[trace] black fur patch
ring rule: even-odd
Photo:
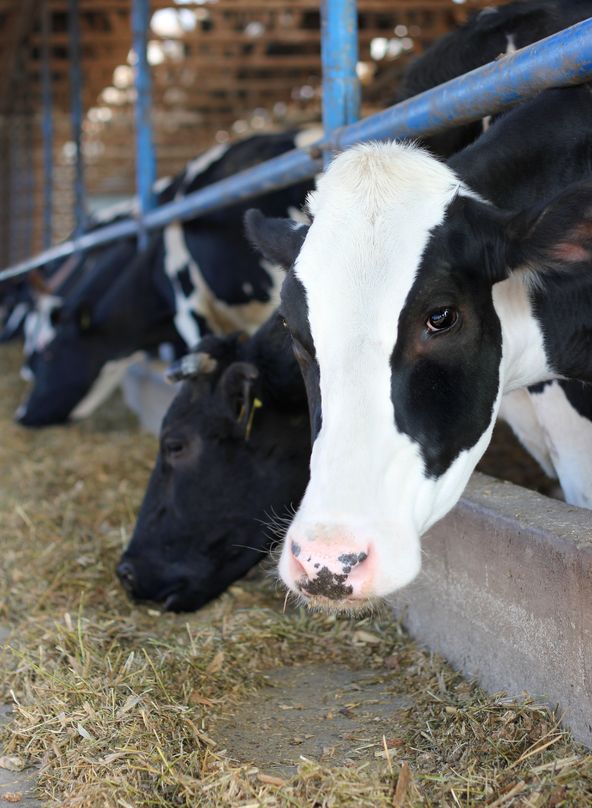
[[[184,295],[187,298],[191,296],[195,290],[195,287],[192,281],[190,273],[189,267],[187,264],[175,274]]]

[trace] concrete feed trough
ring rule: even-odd
[[[395,611],[415,638],[446,657],[453,665],[491,691],[504,690],[511,694],[527,693],[544,698],[552,706],[558,705],[566,723],[577,739],[592,747],[592,513],[476,472],[458,506],[423,538],[424,564],[420,578],[394,598]],[[159,423],[176,390],[162,380],[162,368],[143,363],[130,369],[124,383],[125,399],[149,430],[158,433]]]
[[[424,568],[419,578],[395,598],[395,610],[414,637],[445,656],[455,667],[476,678],[487,689],[542,696],[550,705],[557,705],[565,723],[579,740],[592,747],[592,513],[476,472],[458,506],[424,537]]]

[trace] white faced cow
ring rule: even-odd
[[[290,268],[282,290],[282,308],[307,387],[313,438],[310,484],[286,537],[279,566],[285,584],[311,602],[345,608],[388,594],[410,582],[420,570],[420,536],[453,507],[488,444],[503,393],[557,377],[592,380],[592,161],[592,96],[588,87],[549,91],[500,119],[473,145],[445,165],[417,146],[392,143],[360,145],[336,157],[309,200],[311,227],[265,218],[253,210],[246,218],[249,235],[267,257]]]

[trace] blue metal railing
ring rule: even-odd
[[[359,118],[360,90],[356,71],[358,53],[357,0],[321,0],[321,47],[323,82],[323,125],[325,134],[331,133],[341,127],[354,123]],[[331,153],[328,149],[325,153],[325,163],[331,160]]]
[[[75,149],[75,173],[74,184],[75,200],[74,204],[75,216],[75,231],[78,235],[83,229],[86,216],[86,204],[84,178],[84,166],[82,149],[83,93],[79,4],[78,0],[68,0],[68,32],[70,97],[71,109],[72,137]]]
[[[53,106],[51,75],[51,56],[50,52],[51,20],[48,0],[43,0],[41,8],[41,21],[42,43],[41,51],[42,71],[42,122],[43,144],[43,246],[48,249],[52,242],[53,206],[53,149],[54,145]]]
[[[139,246],[142,250],[147,244],[147,234],[144,225],[144,217],[147,212],[155,207],[156,202],[153,187],[156,180],[156,157],[153,142],[151,122],[151,101],[152,97],[151,78],[147,55],[147,44],[150,19],[150,0],[133,0],[132,17],[133,48],[135,57],[134,71],[136,95],[135,111],[136,131],[136,185],[139,204],[138,225]]]
[[[588,19],[552,36],[358,122],[335,130],[307,149],[292,151],[202,189],[147,213],[142,221],[148,230],[160,228],[174,220],[187,220],[311,177],[321,169],[322,155],[328,151],[338,150],[361,141],[428,136],[451,126],[469,122],[506,109],[548,87],[578,84],[592,77],[592,19]],[[86,249],[124,237],[134,236],[139,226],[136,221],[128,220],[110,225],[59,245],[0,273],[0,280],[22,274],[55,258],[67,256],[77,249]]]

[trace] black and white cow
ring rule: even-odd
[[[152,351],[160,341],[182,341],[185,351],[195,345],[205,332],[228,333],[240,327],[251,332],[276,308],[281,272],[254,254],[245,241],[242,220],[247,205],[243,203],[187,222],[170,224],[154,237],[145,253],[131,253],[126,264],[109,264],[110,248],[102,259],[109,281],[101,292],[89,294],[84,279],[67,301],[51,341],[45,340],[34,364],[34,382],[31,394],[16,414],[19,421],[26,426],[41,426],[87,415],[113,389],[138,351]],[[185,172],[162,191],[169,198],[177,198],[289,150],[302,141],[301,133],[288,132],[254,136],[237,143],[214,147],[188,165]],[[308,182],[262,195],[258,200],[270,215],[286,215],[300,206],[313,183]],[[84,301],[84,318],[79,317],[80,300]]]
[[[592,16],[592,0],[519,0],[504,5],[489,7],[474,13],[465,24],[437,40],[408,66],[393,102],[404,100],[466,73],[503,55],[513,53],[518,49],[551,35],[582,20]],[[489,123],[489,118],[442,132],[425,139],[424,143],[430,150],[443,157],[449,157],[474,141]]]
[[[592,382],[592,92],[589,86],[547,91],[500,119],[476,142],[444,165],[418,146],[396,143],[360,145],[336,157],[308,201],[313,224],[299,226],[253,212],[246,217],[249,236],[267,257],[289,269],[282,291],[282,309],[304,377],[313,427],[311,477],[304,499],[287,533],[278,569],[288,587],[312,602],[337,607],[357,605],[388,594],[410,582],[420,570],[420,536],[455,505],[471,473],[488,444],[503,393],[559,377]]]
[[[161,601],[166,609],[177,611],[197,610],[264,558],[272,539],[263,526],[275,514],[284,516],[299,503],[307,483],[310,448],[310,433],[304,385],[290,346],[290,338],[278,315],[274,315],[249,339],[245,333],[225,337],[205,336],[194,353],[180,360],[172,371],[173,379],[185,381],[161,424],[160,448],[131,541],[116,569],[123,584],[133,599]]]
[[[552,34],[591,16],[592,4],[591,0],[520,0],[506,5],[486,8],[473,14],[467,23],[438,40],[410,65],[403,78],[397,97],[402,100],[450,80],[501,56]],[[583,388],[576,381],[563,380],[535,386],[532,390],[516,390],[504,396],[498,416],[508,423],[521,442],[549,476],[558,479],[567,503],[592,508],[592,463],[587,452],[577,451],[583,440],[592,449],[592,388]],[[492,123],[490,117],[483,120],[453,128],[425,139],[422,143],[439,157],[450,157],[473,141]]]

